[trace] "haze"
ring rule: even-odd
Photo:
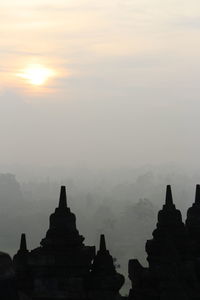
[[[200,117],[199,112],[200,38],[200,1],[169,0],[165,1],[152,0],[60,1],[43,0],[37,1],[9,0],[5,2],[0,0],[1,29],[0,52],[0,78],[1,82],[0,95],[0,126],[1,148],[0,165],[32,165],[36,167],[47,166],[83,166],[99,168],[133,167],[146,164],[164,164],[173,163],[197,167],[200,149],[199,134]],[[55,71],[57,75],[38,88],[23,79],[15,75],[32,63],[36,63]]]

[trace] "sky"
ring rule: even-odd
[[[117,0],[69,0],[65,1],[37,0],[0,0],[0,122],[0,139],[1,147],[0,164],[16,164],[40,166],[82,166],[102,168],[131,167],[148,164],[162,164],[175,163],[183,165],[199,165],[200,142],[199,137],[200,120],[199,116],[200,106],[199,98],[200,90],[199,80],[200,76],[200,2],[196,0]]]

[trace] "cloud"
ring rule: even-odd
[[[180,17],[176,19],[175,18],[171,24],[174,28],[174,26],[184,29],[182,30],[199,30],[200,28],[200,14],[199,16],[195,16],[191,17],[191,16]]]

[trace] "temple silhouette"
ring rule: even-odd
[[[105,236],[101,233],[99,248],[97,253],[94,246],[85,246],[84,237],[79,234],[76,225],[76,218],[68,206],[65,186],[61,187],[59,202],[58,206],[50,216],[49,228],[39,247],[28,251],[25,234],[21,234],[21,240],[19,249],[12,260],[8,254],[0,252],[0,299],[5,300],[79,300],[118,300],[122,299],[133,300],[200,300],[200,185],[196,185],[196,194],[194,204],[188,209],[186,223],[183,222],[181,213],[176,207],[173,201],[171,188],[168,184],[166,191],[166,199],[162,208],[158,213],[158,220],[152,239],[147,240],[146,247],[148,267],[143,267],[137,259],[131,259],[128,266],[129,278],[131,280],[132,286],[127,297],[122,297],[119,292],[124,283],[124,276],[117,272],[113,258],[106,246]]]

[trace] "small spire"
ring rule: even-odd
[[[105,238],[104,234],[101,234],[100,239],[100,245],[99,250],[102,251],[106,251],[106,245]]]
[[[200,186],[198,183],[196,186],[195,202],[196,204],[200,204]]]
[[[26,251],[27,251],[27,249],[26,236],[23,232],[23,234],[21,234],[20,249],[20,251],[24,251],[22,252]]]
[[[169,207],[174,205],[173,202],[172,194],[171,187],[170,185],[167,185],[166,192],[166,196],[165,205]]]
[[[66,192],[66,188],[65,186],[61,186],[60,195],[59,204],[59,208],[66,208],[67,206],[67,199]]]

